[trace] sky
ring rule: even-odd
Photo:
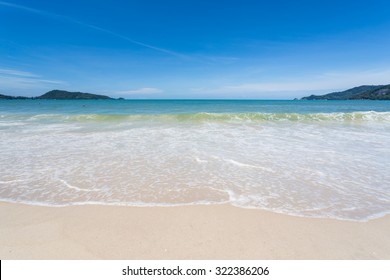
[[[125,98],[160,99],[286,99],[343,90],[359,85],[390,84],[390,0],[323,1],[309,0],[282,1],[242,0],[163,0],[74,0],[60,1],[26,0],[0,1],[0,93],[10,95],[38,96],[52,89],[87,92]]]

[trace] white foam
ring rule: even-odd
[[[195,157],[195,160],[199,163],[207,163],[208,161],[207,160],[203,160],[197,157]]]
[[[100,190],[98,189],[86,189],[77,187],[70,184],[64,180],[63,179],[59,179],[59,181],[60,181],[67,187],[71,189],[78,190],[76,191],[91,192],[95,192]]]
[[[260,169],[268,172],[275,172],[272,169],[260,166],[253,165],[239,162],[231,159],[226,159],[225,161],[240,167],[244,167]]]
[[[144,121],[136,124],[125,122],[94,123],[82,122],[77,123],[78,130],[71,130],[62,121],[37,121],[22,130],[22,135],[20,128],[10,129],[5,133],[0,133],[0,200],[5,200],[52,205],[81,205],[85,204],[163,206],[230,203],[238,207],[263,209],[286,214],[310,217],[329,217],[341,219],[364,220],[381,215],[390,209],[390,151],[387,144],[390,137],[390,122],[322,122],[317,121],[271,122],[247,122],[243,125],[221,122],[186,123],[172,121],[161,125]]]
[[[16,179],[15,180],[1,181],[0,180],[0,184],[6,184],[19,182],[23,182],[26,180]]]

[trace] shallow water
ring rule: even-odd
[[[0,200],[54,206],[89,204],[138,205],[138,206],[229,203],[241,207],[256,208],[306,217],[326,217],[351,220],[366,220],[390,213],[390,102],[370,101],[196,101],[164,100],[144,101],[140,100],[78,101],[10,100],[0,102]]]

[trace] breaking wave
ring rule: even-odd
[[[274,122],[285,121],[296,122],[303,121],[326,122],[390,122],[390,112],[384,112],[366,111],[368,112],[328,113],[314,113],[310,114],[292,113],[259,113],[255,112],[251,113],[209,113],[205,112],[188,114],[158,114],[154,115],[146,114],[129,115],[121,114],[70,114],[66,115],[60,114],[19,115],[4,115],[0,116],[0,121],[8,121],[12,120],[19,121],[52,121],[75,122],[127,122],[146,121],[169,122],[258,122]]]

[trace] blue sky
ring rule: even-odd
[[[243,0],[237,1],[207,0],[166,0],[162,1],[142,0],[70,0],[64,1],[19,0],[15,1],[0,1],[0,93],[14,95],[36,96],[52,89],[89,92],[127,98],[230,98],[285,99],[340,90],[364,84],[390,84],[390,1],[332,1],[298,1],[267,1]]]

